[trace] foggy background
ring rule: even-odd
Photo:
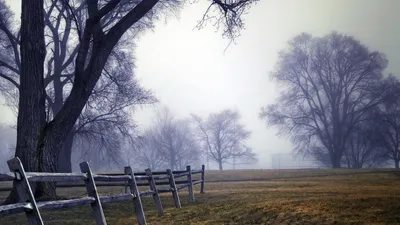
[[[277,129],[266,127],[264,122],[257,117],[261,107],[272,103],[279,93],[275,83],[269,80],[269,73],[276,63],[278,52],[286,47],[289,40],[303,31],[315,36],[321,36],[334,31],[352,36],[373,50],[377,50],[387,55],[389,63],[386,73],[400,74],[400,66],[398,60],[400,33],[398,10],[400,6],[400,0],[354,0],[350,1],[340,0],[335,1],[307,0],[262,0],[245,16],[246,28],[236,40],[236,44],[228,45],[230,40],[224,40],[212,25],[201,30],[193,29],[208,5],[204,1],[184,7],[177,19],[170,18],[167,23],[159,21],[152,32],[148,31],[141,35],[135,48],[136,62],[136,75],[144,87],[152,90],[160,102],[157,106],[140,109],[132,113],[132,117],[143,129],[152,124],[158,106],[168,106],[175,115],[180,118],[187,117],[191,112],[203,116],[228,108],[234,108],[239,110],[242,116],[241,121],[252,134],[248,144],[258,156],[258,163],[249,165],[237,165],[235,169],[244,168],[276,168],[271,159],[275,153],[289,154],[292,149],[290,141],[276,136]],[[11,125],[16,124],[16,117],[5,105],[1,98],[0,113],[0,123]],[[20,0],[7,0],[18,18],[20,14]],[[298,162],[292,162],[286,154],[287,161],[279,167],[301,167]],[[305,162],[304,167],[316,166],[311,162]],[[13,135],[7,134],[7,139],[12,141]],[[1,129],[1,137],[6,136]],[[228,164],[225,169],[231,169]]]

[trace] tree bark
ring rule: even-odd
[[[223,166],[222,161],[218,161],[219,166],[219,170],[222,171],[223,170]]]
[[[26,171],[38,171],[38,156],[42,153],[38,144],[40,141],[42,130],[46,124],[44,80],[43,76],[44,68],[44,61],[46,52],[45,48],[44,29],[44,15],[43,0],[29,1],[31,0],[22,0],[21,29],[21,43],[20,47],[21,57],[21,68],[18,113],[17,126],[17,139],[15,156],[19,157]],[[9,203],[19,201],[14,185],[11,193],[5,202]],[[32,186],[33,190],[37,189],[34,184]]]
[[[400,168],[399,165],[400,167],[400,160],[398,159],[396,160],[395,161],[395,168],[398,169]]]
[[[71,131],[68,136],[64,143],[63,147],[62,147],[60,152],[58,158],[57,172],[62,173],[71,173],[72,171],[71,159],[72,154],[72,150],[74,139],[74,135],[75,135],[74,131]]]
[[[39,144],[39,149],[40,147],[42,153],[39,159],[39,172],[56,172],[57,170],[58,157],[63,145],[63,139],[65,139],[63,136],[53,132],[51,125],[47,124],[42,134],[44,137]],[[56,182],[38,182],[38,187],[35,193],[36,198],[44,197],[50,199],[55,199],[56,195]]]
[[[339,155],[336,151],[332,153],[331,154],[331,160],[332,168],[341,168],[341,155]]]

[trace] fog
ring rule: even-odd
[[[292,149],[290,141],[276,135],[277,130],[266,126],[258,116],[261,107],[274,102],[279,92],[275,83],[269,79],[269,72],[274,68],[279,51],[285,49],[289,40],[303,31],[317,36],[327,34],[333,31],[353,36],[371,49],[385,53],[390,62],[386,72],[400,75],[400,66],[397,55],[400,50],[400,31],[398,11],[400,4],[399,0],[351,0],[324,1],[318,0],[262,0],[252,8],[245,18],[246,28],[233,44],[221,37],[221,33],[211,26],[198,30],[194,28],[207,7],[206,1],[194,4],[187,4],[177,17],[170,16],[167,23],[163,20],[159,21],[152,31],[148,31],[139,38],[136,49],[136,73],[144,87],[151,89],[161,102],[153,107],[148,107],[132,112],[132,117],[142,129],[151,126],[158,106],[168,106],[177,117],[184,118],[193,113],[203,116],[228,108],[238,109],[243,117],[241,121],[252,134],[248,144],[258,156],[258,163],[249,165],[239,165],[235,168],[273,168],[272,155],[279,153],[290,153]],[[6,107],[2,98],[0,109],[0,123],[14,125],[16,121],[15,115]],[[20,0],[6,0],[19,17]],[[301,167],[297,162],[289,163],[286,167]]]

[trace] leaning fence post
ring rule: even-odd
[[[95,219],[96,223],[96,225],[107,225],[106,220],[103,211],[101,201],[99,197],[93,176],[89,165],[88,162],[83,162],[80,164],[80,168],[82,173],[86,173],[87,177],[85,180],[85,184],[88,196],[91,197],[95,198],[95,201],[91,204],[93,215]]]
[[[7,161],[10,171],[14,173],[16,177],[15,181],[14,179],[14,184],[17,190],[18,195],[20,200],[20,202],[30,202],[31,205],[33,210],[31,211],[25,211],[25,215],[26,215],[28,222],[29,225],[42,225],[44,224],[41,217],[38,207],[28,180],[26,177],[25,171],[23,166],[19,158],[17,157]]]
[[[151,169],[146,169],[145,171],[146,175],[150,178],[148,180],[150,188],[153,192],[153,198],[155,202],[157,210],[160,216],[163,216],[164,214],[162,205],[156,185],[152,174]]]
[[[200,192],[201,194],[205,193],[204,191],[205,177],[205,165],[202,165],[201,179],[202,183],[201,181],[201,187]]]
[[[129,166],[128,166],[124,168],[124,171],[125,175],[129,175],[132,177],[131,178],[128,182],[128,184],[130,188],[131,193],[135,195],[134,201],[135,205],[135,210],[138,222],[139,225],[145,225],[147,224],[146,221],[141,200],[140,193],[138,189],[135,177],[131,167]]]
[[[181,205],[179,196],[178,191],[176,187],[175,179],[172,171],[170,170],[172,169],[168,169],[166,170],[169,177],[170,188],[172,189],[172,193],[174,200],[176,209],[177,208],[181,208]]]
[[[190,201],[193,202],[195,198],[194,199],[193,186],[192,177],[191,168],[189,164],[186,168],[188,174],[187,175],[188,188],[189,198]]]
[[[128,193],[128,181],[124,181],[124,188],[125,194]]]

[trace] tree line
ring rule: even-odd
[[[217,163],[219,170],[223,170],[225,164],[229,164],[234,166],[245,163],[251,163],[257,161],[256,156],[251,148],[246,145],[246,142],[250,136],[251,132],[246,129],[240,121],[240,115],[238,111],[230,109],[225,109],[217,113],[211,113],[205,118],[192,114],[187,118],[179,119],[167,108],[162,108],[157,114],[156,118],[151,127],[147,128],[143,133],[142,140],[136,150],[131,148],[125,150],[132,152],[127,158],[136,159],[134,163],[139,166],[155,169],[166,168],[166,167],[178,170],[182,170],[188,165],[194,165],[202,161],[207,161],[207,166],[211,163]]]
[[[352,168],[371,168],[392,165],[399,169],[400,153],[400,97],[400,83],[397,77],[390,75],[384,76],[384,71],[388,65],[388,61],[383,53],[370,50],[353,37],[333,32],[323,37],[317,37],[304,33],[297,36],[290,41],[287,49],[279,53],[279,58],[275,69],[271,74],[271,78],[283,89],[276,103],[267,106],[261,109],[260,117],[266,121],[268,125],[280,128],[279,134],[290,138],[295,147],[294,152],[312,157],[323,165],[335,168],[345,167]]]

